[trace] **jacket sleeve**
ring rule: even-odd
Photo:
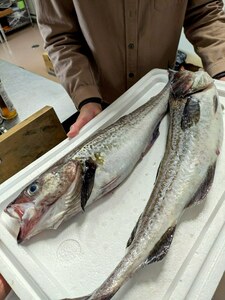
[[[45,43],[45,47],[53,64],[57,76],[62,84],[65,88],[77,107],[82,100],[93,97],[101,98],[97,83],[97,73],[92,55],[86,43],[80,28],[74,6],[72,0],[68,0],[64,1],[60,0],[36,0],[35,3],[39,28]]]
[[[192,0],[188,2],[185,20],[184,25],[184,30],[185,34],[188,39],[193,45],[197,54],[201,57],[203,65],[206,70],[212,77],[219,73],[225,70],[225,14],[223,10],[223,4],[222,0]]]

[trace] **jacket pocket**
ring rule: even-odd
[[[167,9],[176,8],[177,5],[185,5],[186,7],[187,3],[187,0],[154,0],[154,8],[159,11],[165,10]]]

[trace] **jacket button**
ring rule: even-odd
[[[134,73],[131,72],[127,75],[131,78],[135,77],[134,76]]]
[[[131,42],[128,46],[129,49],[134,49],[134,44],[132,43]]]

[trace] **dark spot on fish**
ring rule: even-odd
[[[198,122],[200,118],[200,109],[199,100],[195,99],[193,96],[189,96],[187,99],[187,101],[183,111],[183,115],[181,121],[181,127],[184,131],[192,126]]]
[[[215,114],[217,112],[218,104],[218,99],[217,95],[214,95],[213,100],[214,110]]]
[[[220,150],[218,148],[216,151],[216,155],[219,156],[220,154]]]

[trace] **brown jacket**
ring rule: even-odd
[[[187,37],[194,46],[196,51],[202,59],[204,67],[212,76],[225,70],[225,18],[222,1],[201,0],[75,0],[36,0],[37,15],[41,32],[45,40],[45,45],[55,68],[56,74],[74,101],[77,106],[82,100],[92,97],[99,97],[109,103],[113,101],[148,72],[154,68],[167,68],[173,66],[181,32],[183,25]]]

